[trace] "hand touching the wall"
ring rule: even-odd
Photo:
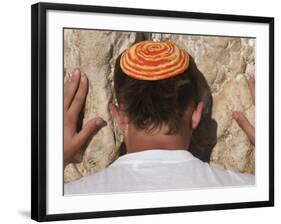
[[[253,127],[245,116],[242,112],[233,112],[232,117],[233,115],[233,117],[244,132],[245,132],[249,139],[252,144],[255,145],[255,127]],[[252,77],[248,79],[248,83],[253,100],[254,105],[255,103],[255,79]]]
[[[81,74],[80,69],[76,69],[71,73],[69,74],[65,82],[64,87],[64,162],[65,164],[71,160],[73,156],[85,147],[87,143],[102,127],[106,126],[106,122],[101,118],[97,117],[87,122],[81,130],[77,131],[77,126],[79,118],[79,115],[83,107],[85,102],[88,89],[88,80],[86,76]]]

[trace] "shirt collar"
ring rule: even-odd
[[[196,159],[189,151],[181,149],[173,149],[169,150],[159,149],[150,149],[145,151],[130,153],[126,154],[118,158],[112,165],[119,163],[128,163],[149,162],[158,162],[169,163],[185,161],[192,160]]]

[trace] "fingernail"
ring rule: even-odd
[[[69,81],[70,79],[70,72],[68,72],[65,76],[65,81]]]
[[[236,111],[232,113],[232,116],[235,120],[238,119],[239,115],[239,112],[236,112]]]
[[[253,85],[255,82],[255,80],[253,76],[250,77],[250,81]]]
[[[76,68],[73,73],[75,76],[79,76],[80,74],[80,69],[78,68]]]
[[[103,119],[99,118],[97,118],[95,122],[96,124],[97,125],[101,127],[108,125],[107,124]]]
[[[82,82],[86,82],[87,79],[85,75],[83,74],[82,73],[81,80]]]

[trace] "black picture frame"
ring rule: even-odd
[[[261,207],[274,206],[274,18],[268,17],[261,17],[234,15],[189,12],[179,11],[170,11],[134,8],[126,8],[97,6],[66,4],[44,3],[38,3],[31,6],[31,12],[31,62],[31,89],[31,120],[32,134],[31,145],[32,149],[31,160],[32,161],[31,168],[31,218],[38,221],[46,221],[78,219],[140,215],[185,212],[199,211]],[[269,184],[269,200],[263,201],[236,203],[215,204],[209,205],[183,206],[159,208],[121,210],[94,212],[59,214],[54,214],[50,215],[46,213],[46,143],[47,114],[46,109],[46,52],[46,12],[49,10],[57,10],[81,12],[88,12],[86,13],[96,12],[116,14],[171,17],[225,21],[265,23],[269,25],[269,101]]]

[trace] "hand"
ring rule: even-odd
[[[238,124],[248,137],[250,141],[254,146],[255,144],[255,127],[253,127],[245,116],[242,112],[233,112],[232,116],[236,121]],[[254,105],[255,103],[255,79],[252,77],[251,77],[248,79],[248,83],[253,100]]]
[[[71,160],[73,156],[85,147],[90,139],[103,127],[106,126],[106,122],[101,118],[97,117],[87,122],[85,126],[79,131],[77,129],[77,124],[79,119],[79,115],[83,107],[85,102],[88,89],[88,80],[86,76],[81,74],[80,69],[76,69],[71,73],[69,74],[65,82],[64,87],[64,162],[65,164]]]

